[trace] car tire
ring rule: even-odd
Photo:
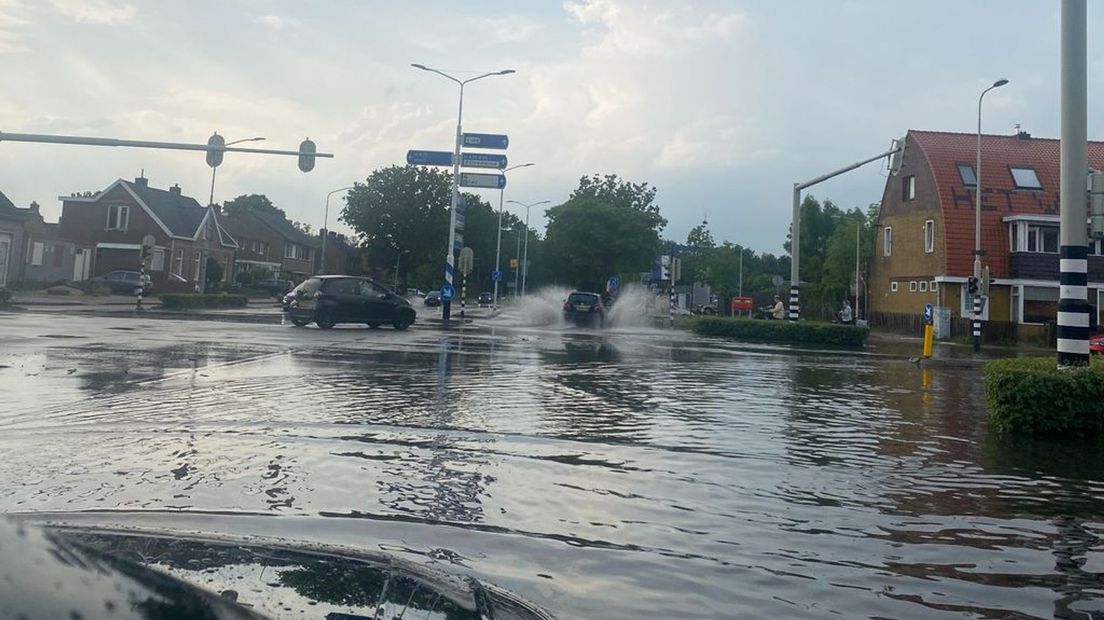
[[[393,321],[393,327],[397,330],[402,331],[407,329],[414,321],[414,316],[412,312],[400,312]]]
[[[310,319],[294,318],[289,319],[295,327],[304,327],[310,323]]]
[[[380,327],[380,323],[376,322],[368,322],[367,325],[370,329],[377,329]]]
[[[323,312],[316,315],[315,322],[320,329],[331,329],[337,324],[333,317],[329,312]]]

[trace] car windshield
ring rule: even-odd
[[[42,525],[47,543],[75,530],[143,538],[121,546],[125,561],[182,577],[216,597],[277,618],[518,618],[507,602],[522,601],[555,618],[1104,618],[1104,26],[1104,0],[416,0],[0,0],[0,522]],[[105,613],[95,569],[68,584],[33,581],[0,539],[0,617],[96,617]],[[11,611],[5,592],[53,595],[81,588],[88,606]],[[178,618],[152,599],[127,602],[131,615]],[[356,562],[318,560],[336,549]],[[109,563],[70,561],[65,572]]]

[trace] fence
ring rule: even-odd
[[[923,335],[923,322],[921,314],[907,314],[873,312],[869,313],[869,323],[872,328],[878,328],[898,333],[919,336]],[[982,338],[984,343],[1014,342],[1017,340],[1017,323],[1003,321],[983,321]],[[972,317],[951,317],[951,339],[972,338]]]

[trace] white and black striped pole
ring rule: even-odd
[[[793,201],[792,205],[793,211],[791,227],[791,267],[790,290],[788,317],[789,321],[798,321],[800,313],[799,292],[800,270],[800,203],[801,185],[795,183],[793,191]]]
[[[466,273],[461,278],[461,300],[460,298],[461,305],[460,318],[463,319],[465,318],[466,303]]]
[[[982,295],[977,283],[977,279],[975,277],[971,285],[973,289],[972,293],[973,299],[973,322],[972,326],[973,348],[974,352],[979,352],[981,345],[981,335]]]
[[[1088,172],[1087,149],[1087,49],[1086,0],[1063,0],[1061,6],[1061,54],[1060,109],[1061,113],[1060,170],[1060,287],[1057,317],[1057,357],[1059,367],[1089,365],[1089,321],[1091,309],[1087,300],[1087,176]]]

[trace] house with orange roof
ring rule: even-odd
[[[876,229],[875,250],[870,264],[869,309],[872,315],[919,315],[926,304],[949,308],[952,316],[972,317],[972,301],[966,282],[973,273],[977,176],[975,169],[977,134],[909,130],[899,165],[887,179]],[[1023,324],[1045,324],[1056,320],[1059,291],[1059,141],[1019,132],[1013,135],[981,135],[981,206],[981,263],[989,267],[992,284],[982,319]],[[1100,240],[1090,240],[1088,251],[1088,288],[1093,320],[1099,325],[1104,304],[1104,249]],[[1088,143],[1089,167],[1104,170],[1104,142]]]

